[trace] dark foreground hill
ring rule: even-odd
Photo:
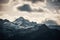
[[[7,21],[9,20],[4,20],[0,19],[0,40],[60,40],[60,30],[54,29],[52,27],[52,29],[47,26],[48,25],[42,24],[38,24],[35,22],[30,22],[22,17],[21,17],[17,19],[13,22]],[[58,26],[57,24],[56,28]]]

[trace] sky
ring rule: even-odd
[[[60,21],[60,15],[59,17],[60,14],[57,14],[53,8],[53,10],[49,10],[46,5],[46,3],[38,1],[35,2],[23,0],[17,0],[19,1],[15,0],[13,1],[11,0],[7,3],[5,4],[0,4],[0,18],[3,19],[7,19],[11,21],[13,21],[18,18],[21,17],[25,17],[23,18],[30,20],[28,21],[33,21],[38,23],[42,23],[44,21],[49,20],[53,20],[57,22],[59,25],[60,23],[59,19]]]

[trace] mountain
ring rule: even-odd
[[[11,22],[7,20],[4,20],[0,19],[0,24],[1,22],[0,26],[1,25],[0,27],[3,27],[1,28],[0,29],[1,30],[0,33],[1,37],[0,35],[1,39],[6,40],[56,40],[60,39],[59,36],[60,38],[60,30],[54,29],[52,29],[48,28],[48,26],[44,24],[38,24],[35,22],[30,22],[30,21],[23,18],[24,17],[20,17],[15,20],[16,21]],[[57,27],[57,26],[56,25],[56,27]]]
[[[27,28],[32,27],[33,27],[38,24],[35,22],[30,22],[22,17],[21,17],[17,19],[12,23],[17,24],[20,26],[23,26]]]

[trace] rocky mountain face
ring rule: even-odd
[[[60,39],[59,36],[60,38],[60,30],[55,29],[51,28],[50,29],[47,25],[43,24],[38,24],[35,22],[31,22],[27,20],[22,17],[19,18],[15,20],[16,21],[11,22],[5,19],[5,20],[0,19],[0,33],[1,37],[0,35],[1,38],[0,39],[3,40],[1,39],[6,40],[54,40],[52,39],[56,40]],[[57,26],[56,25],[56,27],[57,27]]]

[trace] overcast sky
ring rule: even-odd
[[[24,17],[24,18],[29,20],[30,21],[35,21],[39,23],[45,20],[52,19],[50,20],[54,20],[58,22],[59,22],[59,19],[56,17],[60,15],[56,14],[55,14],[51,12],[51,11],[47,9],[45,3],[41,2],[39,2],[33,3],[29,1],[25,1],[19,0],[20,1],[15,1],[17,2],[13,1],[15,2],[11,1],[13,2],[7,5],[6,4],[1,6],[3,7],[2,10],[1,12],[0,10],[0,18],[5,19],[9,19],[7,20],[13,21],[19,17],[22,17],[20,16]],[[20,9],[18,9],[19,6]],[[27,7],[26,5],[27,3]],[[56,13],[56,12],[55,11],[55,13]]]

